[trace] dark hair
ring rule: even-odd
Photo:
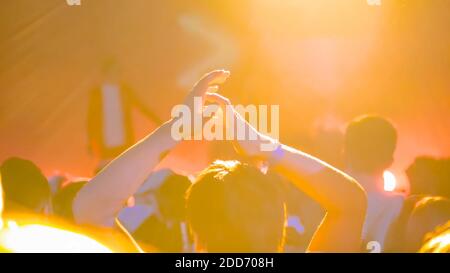
[[[208,252],[272,252],[279,251],[284,242],[285,209],[284,202],[279,189],[273,176],[269,174],[265,175],[253,166],[236,161],[216,161],[202,172],[187,192],[187,215],[189,224],[201,246],[205,247]]]
[[[72,210],[73,201],[79,191],[87,182],[85,181],[81,181],[79,182],[73,182],[69,184],[62,187],[54,196],[52,200],[53,208],[53,213],[56,215],[69,220],[73,220],[73,208]]]
[[[180,252],[184,251],[185,244],[180,224],[185,221],[186,212],[185,199],[186,192],[191,184],[190,180],[185,176],[174,174],[167,177],[155,192],[156,201],[157,201],[160,213],[163,219],[155,216],[151,216],[144,220],[133,233],[133,238],[143,244],[145,249],[145,245],[149,245],[158,249],[163,252]]]
[[[437,163],[436,159],[429,157],[419,157],[407,168],[406,172],[410,185],[410,194],[437,194],[435,184],[438,177]]]
[[[186,192],[191,184],[190,180],[185,176],[173,174],[166,178],[160,187],[156,190],[155,194],[160,211],[163,217],[167,219],[181,221],[185,219],[185,198]]]
[[[393,156],[396,146],[397,138],[397,134],[396,130],[390,122],[382,117],[374,116],[366,116],[353,120],[348,126],[345,135],[345,155],[347,163],[351,169],[357,172],[368,173],[373,173],[381,171],[389,167],[393,160]]]
[[[410,184],[410,190],[411,194],[427,194],[443,196],[450,198],[450,187],[448,183],[450,180],[450,159],[438,159],[426,156],[422,156],[415,159],[415,161],[410,165],[406,171]]]
[[[34,210],[34,211],[42,209],[44,204],[50,200],[50,188],[46,178],[38,167],[31,161],[13,157],[3,162],[1,169],[3,189],[5,196],[5,211],[8,211],[12,209],[11,204],[17,205],[24,208]]]

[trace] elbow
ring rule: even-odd
[[[111,216],[110,211],[106,209],[113,206],[108,200],[106,200],[100,196],[93,196],[89,188],[83,187],[77,195],[74,200],[72,204],[73,221],[78,224],[84,224],[96,226],[107,227],[113,227],[115,219],[114,215]]]

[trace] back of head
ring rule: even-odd
[[[285,214],[284,202],[274,177],[270,175],[264,175],[255,167],[236,161],[216,161],[201,173],[196,181],[189,189],[187,195],[187,216],[190,225],[195,234],[198,244],[210,252],[272,252],[279,251],[283,244],[284,236]]]
[[[438,195],[438,191],[437,187],[440,174],[439,165],[439,160],[429,157],[418,157],[408,168],[406,171],[410,185],[410,194],[421,194]]]
[[[35,164],[27,160],[16,158],[10,158],[3,163],[1,167],[2,179],[5,202],[5,211],[13,210],[15,205],[20,208],[23,208],[37,212],[41,212],[50,199],[50,189],[46,178]]]
[[[424,241],[426,235],[445,223],[450,219],[450,200],[440,197],[425,197],[418,201],[412,211],[407,224],[405,237],[406,239],[405,245],[408,251],[413,252],[417,252]]]
[[[178,175],[174,174],[167,177],[162,184],[157,190],[155,194],[157,199],[159,209],[162,215],[166,220],[170,220],[183,221],[185,217],[185,198],[186,192],[191,184],[190,180],[186,176]]]
[[[390,122],[382,117],[374,116],[366,116],[353,120],[347,127],[345,135],[345,155],[347,164],[349,168],[356,172],[368,174],[372,174],[381,172],[390,166],[393,160],[393,156],[396,146],[397,138],[397,134],[396,130]]]
[[[73,201],[79,191],[87,182],[85,181],[81,181],[79,182],[74,182],[64,186],[55,194],[52,200],[53,208],[53,213],[58,216],[59,216],[68,220],[73,220],[73,211],[72,209]]]

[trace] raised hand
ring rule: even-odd
[[[185,100],[185,104],[192,110],[194,110],[194,98],[201,98],[202,108],[204,105],[206,92],[210,93],[218,91],[218,85],[223,84],[230,75],[230,72],[225,70],[215,70],[206,74],[196,83],[191,91],[188,95]]]
[[[206,101],[220,105],[227,119],[234,118],[233,127],[240,126],[245,129],[245,138],[239,138],[236,133],[237,132],[236,128],[231,128],[227,127],[226,130],[232,130],[234,137],[234,146],[237,152],[241,154],[252,158],[265,160],[270,156],[273,149],[266,150],[261,148],[265,145],[276,147],[278,143],[278,141],[270,137],[259,132],[238,113],[231,104],[230,100],[222,95],[216,93],[208,92],[205,95]],[[252,138],[249,136],[256,136]],[[228,122],[224,123],[228,125]]]

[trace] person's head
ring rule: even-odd
[[[407,168],[406,172],[410,185],[410,194],[426,194],[437,195],[437,186],[439,178],[440,173],[438,160],[433,158],[424,156],[416,158],[414,162]]]
[[[194,184],[189,189],[187,195],[187,219],[196,239],[197,247],[210,252],[275,252],[280,250],[283,245],[285,229],[285,210],[284,201],[280,193],[277,182],[272,175],[265,175],[253,166],[235,161],[216,161],[201,173]]]
[[[393,125],[387,120],[381,117],[375,116],[365,116],[354,120],[348,125],[345,135],[345,155],[347,167],[351,169],[352,171],[371,175],[376,174],[380,174],[392,164],[397,141],[397,132]]]
[[[165,220],[172,220],[181,221],[185,219],[185,198],[186,192],[191,184],[189,180],[186,176],[178,175],[174,174],[167,177],[161,185],[155,192],[156,199],[160,213]]]
[[[73,220],[73,211],[72,209],[73,201],[79,191],[87,182],[85,181],[78,182],[73,182],[64,186],[54,195],[52,200],[53,208],[53,213],[56,215],[69,220]]]
[[[407,251],[413,252],[417,252],[424,241],[426,234],[436,229],[436,227],[443,225],[450,219],[450,200],[440,197],[424,197],[416,203],[407,223],[405,236],[406,240],[405,245]]]
[[[5,211],[7,212],[18,209],[22,209],[31,210],[35,212],[43,212],[48,206],[50,199],[50,189],[46,178],[35,164],[31,161],[13,157],[3,162],[1,167],[2,179],[5,202]]]

